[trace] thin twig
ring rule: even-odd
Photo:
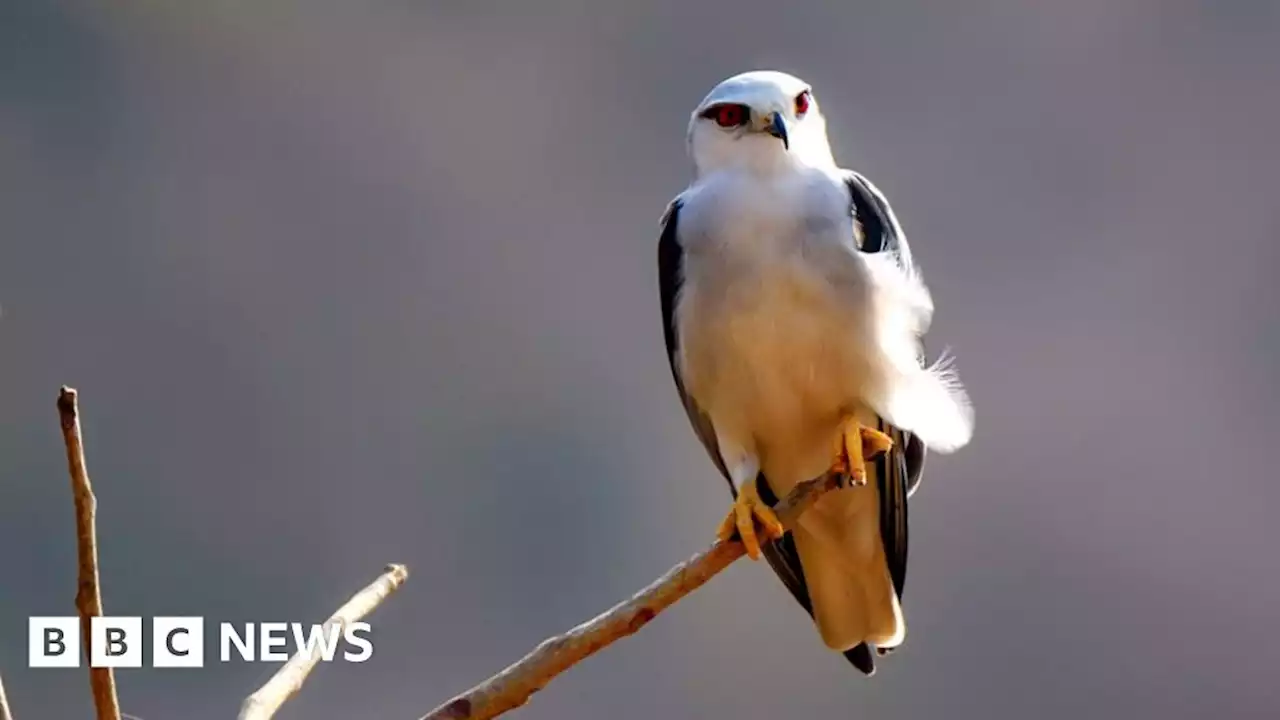
[[[80,618],[82,641],[86,655],[90,658],[91,618],[103,614],[99,579],[95,521],[96,501],[86,469],[78,410],[78,398],[76,389],[62,386],[57,402],[72,486],[76,516],[78,564],[78,587],[75,602]],[[98,720],[120,720],[121,716],[113,671],[111,667],[89,667],[90,681]]]
[[[0,720],[14,720],[14,718],[7,699],[2,679],[0,679]]]
[[[308,652],[304,646],[258,690],[244,700],[237,720],[269,720],[287,700],[299,691],[310,673],[318,663],[320,656],[318,652]],[[386,566],[384,573],[379,578],[359,592],[333,614],[325,624],[326,634],[334,624],[341,627],[359,620],[371,612],[384,600],[401,586],[408,576],[408,570],[404,565],[395,564]]]
[[[662,611],[701,586],[746,553],[742,543],[736,539],[729,541],[717,541],[708,548],[670,570],[648,586],[600,615],[560,635],[549,638],[520,660],[482,683],[431,711],[420,720],[488,720],[526,703],[531,696],[564,671],[616,641],[636,632]],[[823,493],[838,487],[839,481],[836,475],[828,474],[799,484],[774,509],[785,528],[792,528],[801,513]]]

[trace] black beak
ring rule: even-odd
[[[768,130],[769,134],[782,141],[785,149],[789,149],[789,142],[787,128],[784,117],[781,112],[775,112],[772,116]]]

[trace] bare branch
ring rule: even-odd
[[[560,635],[547,639],[519,661],[463,694],[456,697],[427,714],[420,720],[488,720],[526,703],[531,696],[564,671],[616,641],[636,632],[662,611],[701,586],[744,554],[743,544],[737,540],[726,542],[717,540],[710,547],[675,567],[648,586],[600,615]],[[799,484],[774,509],[785,527],[792,528],[800,514],[823,493],[838,487],[839,481],[835,475],[829,474]]]
[[[522,705],[558,675],[616,641],[637,632],[661,612],[694,591],[746,553],[740,541],[716,541],[706,549],[678,565],[628,599],[563,634],[545,640],[523,658],[482,683],[431,711],[421,720],[488,720]],[[96,500],[87,474],[78,411],[77,391],[64,385],[59,395],[58,404],[75,502],[79,566],[76,606],[79,612],[85,653],[90,654],[91,618],[103,615],[97,558],[95,518]],[[299,691],[321,658],[315,647],[302,648],[259,689],[243,701],[237,720],[270,720],[282,705]],[[403,565],[388,565],[382,575],[351,598],[323,624],[327,638],[335,627],[340,630],[369,614],[404,583],[409,573]],[[784,527],[793,528],[800,515],[822,494],[840,486],[840,477],[831,473],[799,484],[774,509]],[[97,720],[122,720],[112,668],[89,668]],[[13,720],[3,688],[0,682],[0,720]]]
[[[7,699],[2,679],[0,679],[0,720],[14,720],[14,718]]]
[[[237,720],[269,720],[289,698],[298,692],[320,659],[319,652],[308,653],[305,647],[299,650],[270,680],[243,702]],[[371,612],[384,600],[401,586],[408,576],[408,570],[404,565],[394,564],[387,566],[381,576],[354,596],[333,614],[325,624],[326,634],[333,625],[343,626],[359,620]]]
[[[57,404],[70,474],[76,515],[78,566],[78,587],[75,602],[80,618],[82,642],[86,656],[90,656],[91,618],[103,614],[99,579],[95,521],[96,501],[86,469],[78,410],[78,395],[75,389],[63,385],[60,391]],[[113,672],[109,667],[89,667],[90,681],[98,720],[120,720],[121,716]]]

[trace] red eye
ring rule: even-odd
[[[803,116],[809,109],[810,105],[810,92],[806,90],[795,97],[795,113],[797,117]]]
[[[704,115],[715,120],[722,127],[727,128],[736,127],[744,124],[747,120],[748,114],[748,110],[745,106],[736,104],[724,104],[709,109]]]

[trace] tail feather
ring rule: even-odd
[[[843,652],[843,656],[856,668],[868,676],[875,675],[875,663],[868,644],[862,643],[853,648]]]
[[[859,645],[896,646],[905,638],[905,623],[899,601],[888,570],[879,532],[879,512],[877,492],[871,484],[855,492],[826,494],[806,512],[793,532],[796,547],[804,572],[816,624],[824,643],[833,650],[841,651],[863,673],[874,669],[869,650],[857,650]]]

